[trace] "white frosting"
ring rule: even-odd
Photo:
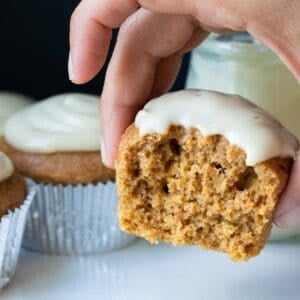
[[[10,92],[0,92],[0,137],[3,133],[3,130],[4,124],[9,117],[14,113],[19,110],[20,110],[29,105],[32,104],[33,100],[32,98],[27,97],[23,95]]]
[[[1,182],[10,177],[11,177],[14,171],[14,167],[11,161],[4,153],[0,152],[0,182]]]
[[[205,135],[209,135],[220,134],[227,138],[230,143],[238,146],[246,152],[247,156],[246,163],[250,166],[263,161],[276,157],[295,157],[298,147],[298,140],[290,133],[276,120],[269,114],[243,98],[236,95],[231,95],[201,90],[184,90],[178,92],[170,93],[154,99],[146,104],[143,110],[138,113],[135,120],[135,124],[139,129],[140,135],[155,133],[163,134],[171,124],[177,125],[181,125],[187,128],[194,127],[198,129]]]
[[[13,115],[6,123],[4,131],[4,136],[8,143],[16,148],[26,152],[45,153],[76,151],[95,151],[100,150],[100,129],[98,109],[99,98],[96,96],[81,94],[64,94],[54,96],[25,109]]]

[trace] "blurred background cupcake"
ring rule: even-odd
[[[118,249],[133,241],[135,238],[120,231],[117,221],[117,199],[114,181],[115,173],[102,164],[100,152],[100,135],[98,111],[99,98],[95,96],[79,94],[63,94],[51,97],[13,115],[6,123],[0,147],[11,157],[21,174],[34,183],[37,189],[37,196],[31,208],[23,244],[26,248],[46,253],[59,254],[76,254],[80,255]]]
[[[26,187],[25,181],[16,171],[11,161],[4,153],[0,152],[0,233],[0,289],[8,284],[14,274],[18,259],[27,215],[29,207],[34,195],[34,190]]]

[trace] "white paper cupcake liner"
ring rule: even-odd
[[[4,216],[0,220],[0,289],[7,285],[13,276],[15,272],[16,267],[19,255],[28,211],[34,197],[35,193],[35,189],[31,187],[28,190],[27,197],[22,205],[18,208],[10,212]]]
[[[48,185],[32,183],[36,186],[37,193],[30,209],[23,242],[23,246],[27,249],[44,253],[62,255],[79,255],[92,254],[109,251],[121,248],[131,243],[136,237],[124,233],[119,229],[117,217],[117,200],[116,187],[114,183],[109,182],[104,184],[100,183],[96,185],[91,184],[85,185],[68,186],[47,184]]]

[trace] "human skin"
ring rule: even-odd
[[[244,0],[134,0],[82,0],[71,17],[70,32],[70,53],[68,66],[70,80],[77,84],[85,83],[94,77],[102,67],[106,59],[113,28],[120,28],[117,42],[107,72],[103,90],[100,111],[103,131],[102,152],[104,161],[108,167],[113,168],[121,135],[133,120],[137,112],[150,98],[166,92],[172,85],[178,73],[182,60],[183,55],[201,43],[207,36],[209,32],[228,32],[247,31],[272,49],[289,68],[296,78],[300,80],[300,0]],[[275,213],[275,222],[282,227],[289,227],[300,224],[300,159],[295,161],[290,180]]]

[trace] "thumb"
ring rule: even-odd
[[[274,221],[277,226],[284,228],[292,227],[295,226],[300,225],[300,155],[299,155],[293,166],[290,179],[286,189],[283,194],[275,212]]]

